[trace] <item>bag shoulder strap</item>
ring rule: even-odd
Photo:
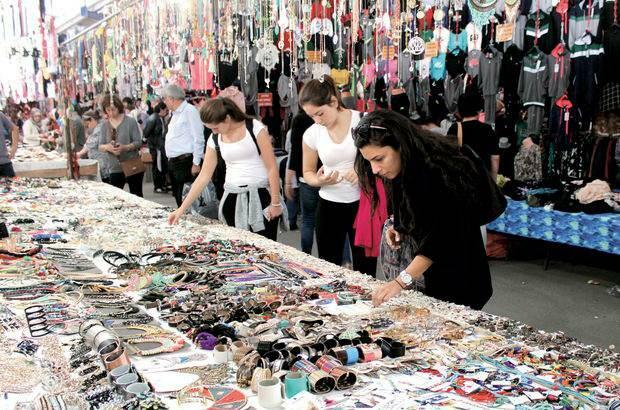
[[[213,141],[214,143],[216,152],[220,155],[219,136],[219,134],[214,134],[212,133],[210,137]]]
[[[262,155],[261,150],[258,144],[256,134],[255,136],[253,128],[254,126],[253,122],[255,120],[252,118],[248,118],[244,121],[246,121],[246,128],[250,134],[251,137],[257,149],[259,156],[261,156]]]
[[[458,144],[461,148],[463,145],[463,131],[462,124],[461,122],[457,122],[457,138]]]

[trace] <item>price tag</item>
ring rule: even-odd
[[[382,55],[384,60],[388,60],[394,58],[396,54],[396,48],[393,46],[383,46],[382,49]]]
[[[504,42],[512,40],[514,29],[514,24],[510,23],[506,23],[508,24],[503,24],[497,25],[496,30],[496,42]]]
[[[272,107],[273,103],[273,94],[271,93],[257,93],[257,98],[258,106],[261,107]]]
[[[436,41],[431,41],[426,43],[425,48],[424,58],[430,58],[437,57],[438,53],[438,42]]]
[[[322,61],[322,52],[320,51],[308,51],[310,50],[306,51],[306,59],[308,63],[321,63]]]

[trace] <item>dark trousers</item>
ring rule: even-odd
[[[294,189],[295,196],[292,201],[287,198],[285,201],[287,208],[289,221],[289,225],[293,226],[297,225],[297,219],[299,211],[299,188]]]
[[[182,195],[184,184],[193,181],[193,177],[191,173],[193,162],[193,155],[190,154],[168,159],[168,172],[171,181],[173,194],[176,200],[177,206],[181,205],[183,200]]]
[[[0,164],[0,177],[14,177],[16,176],[11,162],[10,162],[6,164]]]
[[[301,229],[301,243],[302,251],[308,254],[312,253],[314,238],[316,215],[319,197],[319,188],[313,187],[301,181],[299,191],[301,212],[302,216]]]
[[[124,173],[111,173],[109,177],[102,180],[120,189],[124,189],[125,184],[129,184],[129,189],[131,194],[141,197],[143,197],[143,189],[142,189],[144,173],[135,174],[129,177],[125,177]]]
[[[235,226],[235,214],[237,195],[235,194],[229,194],[226,199],[223,205],[222,212],[228,226]],[[268,221],[263,215],[263,222],[265,226],[265,229],[254,233],[258,234],[274,241],[277,241],[278,225],[280,217]],[[262,188],[258,190],[261,203],[263,209],[267,208],[271,203],[271,196],[268,189]]]
[[[338,203],[319,198],[316,221],[316,228],[318,252],[320,258],[340,266],[343,260],[343,250],[346,236],[348,235],[351,245],[353,269],[374,276],[376,272],[376,258],[366,257],[363,248],[354,246],[355,231],[353,227],[359,206],[359,201],[352,203]]]
[[[154,189],[160,189],[165,190],[167,185],[166,180],[168,169],[168,161],[166,157],[165,152],[161,149],[161,165],[162,169],[160,172],[157,166],[157,149],[150,149],[152,160],[152,170]]]

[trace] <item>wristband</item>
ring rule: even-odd
[[[348,347],[347,349],[346,347],[347,358],[346,365],[351,365],[357,363],[359,360],[359,352],[357,348],[358,347]]]
[[[380,347],[375,344],[364,344],[357,346],[360,356],[361,362],[365,363],[381,359],[382,357],[382,351]]]
[[[310,362],[310,361],[303,359],[296,361],[292,367],[302,372],[310,374],[314,372],[319,371],[319,368],[315,365]]]
[[[343,365],[342,364],[347,362],[347,357],[346,348],[341,347],[337,347],[330,350],[326,353],[328,355],[332,357],[332,358],[336,358],[340,363],[339,365]],[[321,367],[320,364],[319,367]]]
[[[352,387],[356,384],[357,380],[357,375],[352,371],[344,367],[340,366],[335,368],[329,373],[336,381],[336,388],[339,390],[344,390],[348,389]]]
[[[393,340],[389,338],[380,338],[375,341],[375,342],[381,349],[383,357],[388,357],[390,353],[392,348],[392,344]]]
[[[324,355],[326,356],[323,356],[317,360],[316,365],[322,370],[329,374],[331,371],[337,367],[341,367],[343,363],[334,357],[329,355]]]
[[[336,387],[336,382],[334,378],[322,370],[318,370],[309,374],[309,383],[312,391],[318,394],[322,394],[331,392]]]
[[[404,343],[396,341],[395,341],[391,343],[391,349],[389,355],[389,357],[394,358],[402,357],[404,356],[406,351],[406,347]]]

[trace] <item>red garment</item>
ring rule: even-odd
[[[388,217],[387,212],[387,203],[385,191],[382,181],[377,177],[376,183],[379,200],[376,208],[373,213],[372,204],[372,198],[363,192],[361,193],[358,211],[354,225],[355,231],[355,236],[354,245],[364,248],[366,257],[378,257],[380,248],[383,226]]]
[[[324,18],[331,19],[333,14],[333,8],[331,7],[326,7],[322,6],[322,2],[320,1],[314,1],[314,2],[311,9],[311,20],[316,19],[314,18],[319,18],[323,19]]]

